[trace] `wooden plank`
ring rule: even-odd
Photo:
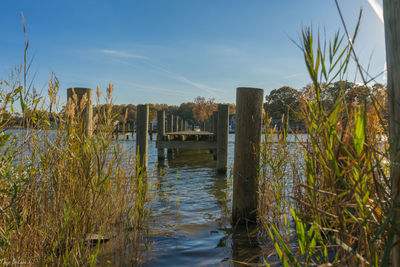
[[[162,149],[160,148],[175,149],[216,149],[217,145],[216,142],[200,141],[157,141],[156,143],[156,147]]]
[[[166,134],[168,135],[214,135],[214,133],[206,131],[175,131],[177,132],[172,132]]]

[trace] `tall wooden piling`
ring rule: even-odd
[[[175,132],[179,132],[178,131],[179,118],[180,117],[176,116],[174,118],[173,130],[174,129],[173,131]]]
[[[143,169],[147,170],[148,158],[148,138],[147,140],[149,121],[149,108],[147,104],[143,105],[138,105],[137,108],[137,122],[136,145],[136,151],[140,158],[140,165]]]
[[[168,117],[167,132],[173,132],[174,116],[171,114],[169,114]]]
[[[67,97],[68,101],[72,101],[75,105],[75,110],[74,112],[76,113],[81,105],[81,100],[86,99],[85,107],[81,114],[82,122],[77,122],[82,124],[81,125],[81,129],[85,136],[90,136],[92,135],[93,125],[93,89],[89,88],[68,88],[67,91]],[[77,103],[74,103],[74,94],[76,95],[76,99]]]
[[[216,136],[217,135],[218,123],[218,111],[214,111],[212,116],[213,120],[212,119],[213,127],[213,132]]]
[[[183,118],[180,118],[180,131],[183,131]]]
[[[165,111],[163,110],[159,111],[157,111],[157,141],[163,141],[165,134]],[[163,148],[158,148],[158,160],[163,160],[165,159],[165,155],[164,150]]]
[[[257,218],[258,196],[258,176],[260,157],[260,150],[262,122],[263,90],[254,88],[237,88],[236,97],[236,121],[235,144],[234,159],[233,182],[233,195],[232,216],[233,224],[241,224],[255,222]]]
[[[383,3],[384,19],[385,33],[386,49],[387,71],[387,82],[388,104],[389,126],[390,156],[390,176],[392,180],[392,186],[391,191],[393,212],[395,213],[396,218],[395,225],[396,229],[393,243],[394,245],[392,249],[392,262],[394,267],[400,267],[400,179],[400,144],[399,140],[400,132],[400,49],[400,0],[385,0]]]
[[[213,130],[215,141],[217,141],[218,119],[218,111],[214,111],[213,114],[213,121],[212,119],[213,126]],[[214,160],[217,160],[217,150],[214,149],[213,152],[213,156]]]
[[[213,116],[213,115],[212,113],[209,119],[209,131],[213,133],[214,131]]]
[[[153,124],[151,121],[149,124],[149,135],[151,142],[153,139]]]
[[[220,173],[226,173],[227,169],[228,149],[229,122],[228,124],[229,118],[229,106],[224,104],[219,104],[218,107],[218,114],[217,147],[217,172]]]

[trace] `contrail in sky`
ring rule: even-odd
[[[382,24],[384,20],[383,17],[383,9],[381,4],[376,0],[368,0],[369,3],[375,12],[378,17],[381,20]]]

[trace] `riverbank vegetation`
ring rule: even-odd
[[[95,265],[99,254],[100,244],[118,235],[118,247],[140,246],[147,223],[149,212],[149,185],[144,173],[137,170],[133,152],[122,148],[117,142],[113,142],[111,134],[114,129],[112,111],[113,107],[112,84],[105,90],[104,104],[100,105],[102,91],[97,87],[97,113],[94,119],[98,125],[102,125],[102,131],[87,137],[82,128],[82,113],[87,103],[87,97],[79,103],[75,94],[63,110],[59,104],[59,83],[54,73],[50,77],[47,96],[37,95],[33,87],[27,85],[29,66],[27,55],[28,40],[26,40],[25,63],[10,75],[10,79],[0,81],[0,252],[2,265],[24,264],[39,265],[63,265],[68,266]],[[21,118],[23,129],[16,129],[11,114],[18,109],[22,111]],[[122,258],[124,250],[114,250],[115,258]],[[53,122],[57,122],[57,130],[53,130]]]
[[[298,140],[298,147],[293,150],[293,143],[288,142],[286,129],[282,130],[277,137],[273,137],[272,132],[266,133],[262,151],[263,159],[263,167],[261,171],[261,203],[260,207],[261,221],[274,244],[276,252],[284,266],[310,266],[326,264],[326,266],[388,266],[396,227],[394,223],[396,219],[390,195],[391,182],[388,163],[389,153],[387,115],[386,109],[387,97],[383,86],[379,84],[369,86],[373,79],[367,80],[368,75],[358,64],[357,57],[353,48],[353,43],[357,36],[358,24],[353,35],[342,35],[338,32],[329,43],[322,42],[320,34],[314,34],[312,28],[303,28],[298,46],[303,53],[306,65],[312,84],[304,91],[298,94],[294,106],[297,110],[296,116],[304,121],[307,135],[304,140]],[[363,80],[363,84],[350,83],[344,80],[352,60]],[[279,139],[273,145],[267,140],[271,138]],[[283,125],[290,120],[286,118]]]

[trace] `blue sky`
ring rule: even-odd
[[[299,89],[311,81],[308,77],[300,50],[291,42],[289,38],[297,39],[302,26],[313,25],[314,29],[326,30],[328,38],[342,26],[333,0],[150,0],[142,1],[102,0],[66,0],[62,1],[44,0],[0,0],[0,78],[6,78],[12,66],[23,63],[24,40],[20,12],[24,13],[30,41],[29,55],[34,57],[33,71],[37,71],[35,84],[38,91],[44,89],[50,73],[53,69],[60,80],[62,101],[66,98],[66,87],[85,87],[96,88],[97,84],[104,90],[110,80],[115,86],[114,97],[117,104],[161,103],[174,104],[191,101],[197,96],[212,97],[218,102],[235,102],[236,87],[243,86],[263,88],[266,95],[271,90],[286,85]],[[377,74],[383,70],[385,61],[384,31],[382,22],[369,4],[373,0],[340,0],[340,4],[349,27],[354,28],[360,7],[365,10],[356,47],[362,63],[366,66],[370,61],[370,74]],[[354,80],[354,69],[348,79]],[[377,81],[384,81],[382,76]],[[375,0],[381,4],[383,0]]]

